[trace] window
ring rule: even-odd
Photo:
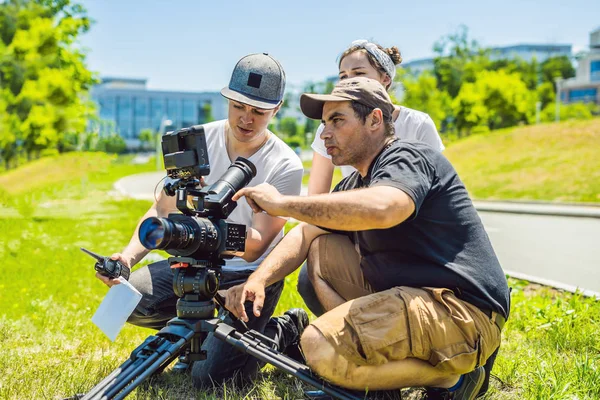
[[[98,100],[100,118],[105,119],[109,119],[114,120],[116,116],[115,113],[115,97],[105,97]]]
[[[158,131],[162,119],[166,114],[165,104],[165,100],[160,98],[153,98],[150,100],[151,120],[151,126],[154,131]]]
[[[167,114],[169,118],[173,123],[174,128],[175,127],[180,127],[180,123],[181,119],[180,111],[181,101],[177,99],[167,99]]]
[[[131,98],[127,97],[117,97],[117,127],[122,136],[126,139],[132,138],[132,102]]]
[[[135,103],[134,111],[134,115],[136,118],[143,117],[147,117],[148,115],[148,100],[144,98],[134,98],[134,105]]]
[[[193,125],[197,123],[197,120],[195,110],[195,102],[192,100],[183,100],[183,107],[182,126],[185,127]]]
[[[590,61],[590,80],[594,82],[600,81],[600,60]]]
[[[149,113],[149,109],[148,104],[149,102],[147,98],[134,98],[134,125],[133,129],[134,137],[138,137],[140,132],[142,129],[151,128]]]
[[[593,88],[588,89],[579,89],[571,90],[569,94],[569,103],[578,102],[582,102],[586,103],[591,102],[595,102],[597,95],[597,89]]]

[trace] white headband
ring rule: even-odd
[[[375,58],[392,80],[394,79],[396,72],[396,67],[390,56],[385,52],[378,48],[377,45],[366,40],[356,40],[351,43],[351,47],[359,47],[364,49]]]

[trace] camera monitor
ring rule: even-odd
[[[197,125],[188,128],[184,128],[179,130],[166,133],[162,138],[162,147],[163,157],[168,177],[175,179],[184,179],[194,177],[207,176],[210,172],[210,168],[206,141],[204,129],[202,125]]]

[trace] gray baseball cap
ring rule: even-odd
[[[221,90],[221,94],[225,97],[255,107],[265,109],[274,109],[283,99],[286,81],[284,71],[280,63],[272,57],[266,53],[260,54],[252,54],[244,57],[238,61],[233,71],[229,85]]]

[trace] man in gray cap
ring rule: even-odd
[[[248,318],[245,301],[252,301],[254,316],[260,315],[266,289],[292,272],[308,257],[308,274],[325,312],[304,331],[301,344],[309,366],[324,378],[349,389],[376,391],[426,385],[429,398],[474,399],[482,386],[485,374],[482,366],[500,344],[500,333],[509,312],[509,292],[506,280],[481,221],[464,186],[452,166],[442,154],[424,143],[394,138],[392,118],[393,106],[385,89],[376,81],[364,77],[339,81],[330,95],[303,94],[300,102],[303,113],[309,118],[320,119],[325,126],[321,136],[335,165],[352,165],[357,171],[340,182],[330,194],[305,197],[283,195],[267,184],[240,190],[233,199],[245,198],[255,212],[265,211],[271,215],[292,217],[303,222],[291,230],[246,282],[228,290],[226,307],[244,319]]]
[[[233,161],[239,156],[249,159],[256,167],[257,172],[249,186],[267,183],[286,195],[296,195],[300,194],[303,169],[301,161],[293,150],[266,128],[282,105],[285,86],[285,73],[279,62],[267,54],[253,54],[242,58],[234,68],[230,82],[221,92],[228,100],[228,119],[203,124],[211,168],[209,175],[202,178],[205,184],[210,185],[222,176]],[[244,255],[227,261],[222,270],[220,285],[222,289],[244,282],[270,251],[283,238],[283,227],[288,219],[262,214],[254,214],[246,201],[242,199],[226,221],[247,226],[247,238]],[[169,320],[176,316],[176,302],[178,298],[173,291],[173,274],[166,259],[133,271],[129,281],[142,293],[143,297],[127,322],[140,326],[157,329],[163,328]],[[207,351],[208,359],[193,364],[192,376],[195,386],[208,386],[235,375],[241,378],[248,378],[255,374],[259,366],[256,359],[237,351],[231,346],[214,338],[211,334],[204,342],[202,348]],[[301,309],[292,310],[282,317],[269,321],[284,284],[280,282],[267,289],[263,314],[250,320],[249,328],[263,332],[268,322],[282,350],[294,343],[308,322],[307,314]],[[119,260],[130,268],[140,261],[148,252],[141,244],[138,237],[139,223],[129,243],[122,252],[113,254],[112,258]],[[161,190],[156,201],[140,221],[150,217],[167,217],[170,212],[178,212],[175,197],[167,196]],[[190,366],[183,358],[174,369],[187,370]],[[98,278],[110,286],[119,282],[97,274]]]

